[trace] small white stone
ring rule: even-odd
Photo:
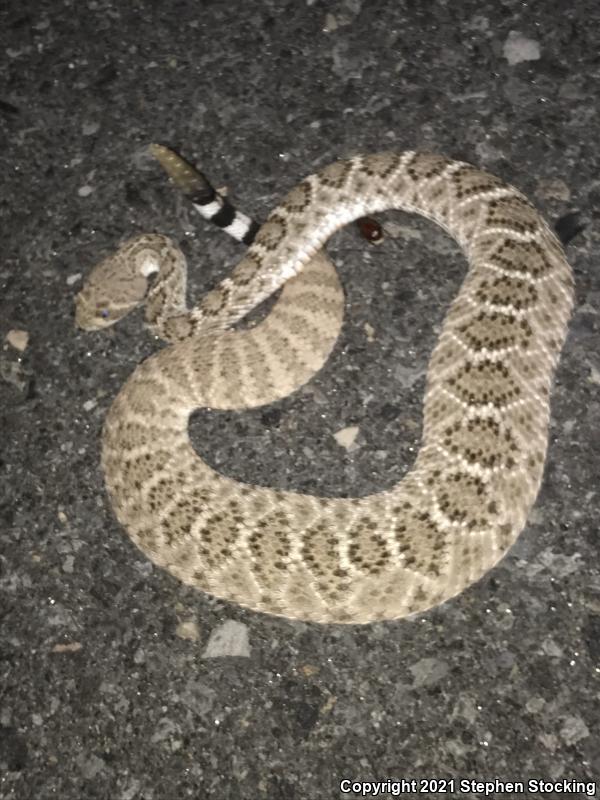
[[[546,655],[557,658],[561,657],[563,654],[563,650],[551,637],[547,637],[541,644],[541,651]]]
[[[338,28],[338,22],[336,18],[333,14],[327,12],[325,19],[323,30],[324,33],[330,33],[334,31]]]
[[[546,749],[553,753],[557,750],[560,745],[558,738],[555,734],[547,733],[542,733],[538,735],[538,739]]]
[[[560,179],[541,179],[536,190],[536,195],[545,199],[554,199],[566,202],[570,200],[571,196],[571,191],[565,182]]]
[[[368,341],[373,341],[375,337],[375,330],[371,324],[367,322],[364,325],[364,329],[367,336]]]
[[[541,697],[533,697],[528,700],[525,707],[528,712],[533,714],[539,713],[543,709],[547,702]]]
[[[93,135],[99,131],[100,125],[98,122],[88,122],[83,124],[82,128],[82,132],[84,136],[88,136]]]
[[[6,335],[6,341],[14,348],[22,352],[26,349],[29,339],[29,335],[27,331],[19,329],[11,329]]]
[[[593,363],[590,367],[590,373],[588,377],[589,382],[593,383],[600,386],[600,371]]]
[[[64,573],[71,574],[74,572],[74,556],[69,554],[65,559],[62,565],[62,569]]]
[[[336,432],[333,436],[338,444],[346,449],[350,449],[354,444],[359,431],[359,426],[350,426]]]
[[[587,738],[590,734],[589,728],[581,717],[572,715],[566,718],[560,731],[561,738],[567,745],[571,745],[575,744],[582,739]]]
[[[191,619],[190,620],[186,620],[179,623],[176,628],[176,635],[180,638],[191,641],[199,641],[199,629],[197,623]]]
[[[503,47],[503,55],[511,66],[525,61],[538,60],[541,54],[540,47],[538,42],[525,36],[518,31],[510,31]]]
[[[135,797],[138,796],[141,788],[141,783],[138,779],[134,778],[130,778],[126,787],[121,794],[120,800],[134,800]]]
[[[67,642],[63,643],[58,643],[52,647],[52,652],[57,653],[71,653],[80,651],[82,648],[82,644],[79,642]]]
[[[414,677],[413,686],[417,688],[424,686],[426,687],[435,685],[445,677],[449,671],[449,666],[445,661],[431,657],[432,658],[423,658],[408,668]]]
[[[421,232],[413,228],[408,225],[404,225],[393,221],[389,222],[386,222],[385,231],[392,239],[401,238],[405,240],[413,240],[420,241],[424,238]]]
[[[208,642],[203,654],[203,658],[210,658],[226,656],[236,656],[249,657],[250,655],[247,626],[239,622],[230,619],[211,632]]]

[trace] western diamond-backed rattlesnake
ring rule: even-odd
[[[573,296],[572,274],[560,244],[532,206],[518,191],[472,166],[435,155],[382,153],[340,161],[301,182],[270,216],[234,272],[189,312],[185,302],[185,261],[179,249],[164,236],[152,234],[134,238],[94,269],[77,300],[77,322],[87,330],[111,324],[145,299],[147,324],[172,344],[138,366],[113,403],[104,427],[102,461],[113,510],[133,540],[151,559],[189,585],[259,611],[317,622],[359,623],[401,617],[441,603],[477,580],[504,555],[522,528],[541,482],[546,449],[552,376],[564,339]],[[323,365],[336,341],[342,323],[343,295],[336,273],[321,248],[334,231],[357,217],[392,208],[421,213],[444,227],[461,244],[469,263],[467,276],[446,317],[428,369],[422,444],[412,469],[392,490],[354,499],[317,497],[244,484],[218,474],[201,460],[188,442],[188,417],[195,408],[242,409],[273,402],[300,387]],[[284,290],[264,322],[242,331],[229,328],[282,285]]]

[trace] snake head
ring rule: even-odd
[[[146,236],[132,239],[125,243],[112,255],[108,257],[95,266],[87,278],[83,287],[76,297],[75,324],[81,329],[87,331],[100,330],[115,324],[143,302],[148,288],[148,276],[158,271],[158,261],[153,258],[153,250],[139,245],[152,237]]]
[[[105,292],[97,292],[94,286],[92,292],[87,285],[75,298],[76,307],[75,320],[76,326],[85,331],[99,330],[115,324],[138,305],[141,301],[125,304],[122,299],[118,303]]]

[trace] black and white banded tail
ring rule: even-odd
[[[175,184],[190,201],[196,210],[207,220],[215,224],[238,241],[248,246],[252,243],[259,229],[259,224],[238,210],[221,194],[216,190],[204,175],[175,152],[162,145],[152,144],[149,148],[150,153],[155,157]]]

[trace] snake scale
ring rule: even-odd
[[[133,541],[151,560],[185,582],[215,596],[263,612],[320,623],[359,623],[410,616],[448,600],[484,575],[506,553],[522,529],[541,483],[547,445],[551,386],[573,303],[573,277],[560,243],[521,192],[473,166],[434,154],[390,152],[341,160],[302,181],[269,216],[235,270],[190,310],[186,305],[186,262],[179,248],[167,237],[153,233],[134,237],[94,268],[77,298],[76,320],[86,330],[107,327],[143,302],[148,327],[170,344],[138,366],[113,402],[104,425],[101,463],[114,512]],[[437,222],[460,244],[468,263],[467,275],[447,314],[428,366],[421,446],[411,470],[390,490],[351,499],[313,496],[242,483],[217,473],[196,454],[188,438],[188,418],[196,408],[246,409],[274,402],[301,387],[322,367],[337,340],[343,317],[344,296],[334,267],[322,249],[333,232],[356,218],[388,209],[416,212]],[[168,150],[154,145],[152,150],[182,188],[193,194],[193,171]],[[283,286],[283,290],[266,318],[254,327],[231,328],[254,307]],[[222,199],[210,195],[199,200],[224,224],[233,219]]]

